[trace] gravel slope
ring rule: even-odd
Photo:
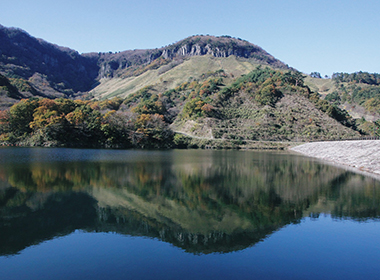
[[[308,156],[313,157],[335,163],[336,164],[352,167],[357,171],[368,172],[374,174],[378,178],[380,178],[380,140],[367,140],[363,141],[360,140],[356,141],[345,141],[323,142],[314,142],[305,144],[291,148],[294,151]]]

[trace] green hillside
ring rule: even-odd
[[[380,126],[379,120],[380,118],[380,75],[375,73],[361,72],[357,72],[353,73],[334,73],[331,79],[323,79],[307,77],[305,83],[313,90],[320,93],[323,98],[332,104],[348,112],[356,121],[359,130],[368,135],[378,135],[377,131]]]
[[[154,86],[145,88],[127,97],[124,102],[125,109],[140,114],[149,114],[156,113],[163,114],[166,120],[170,123],[173,130],[201,139],[217,139],[243,141],[305,141],[321,139],[336,139],[358,137],[359,133],[355,131],[355,123],[347,113],[336,106],[319,98],[318,94],[311,91],[309,87],[305,85],[303,80],[304,76],[300,72],[281,71],[259,66],[247,74],[233,79],[221,69],[202,76],[197,81],[192,79],[170,90],[164,92],[157,90]]]
[[[23,100],[0,114],[0,140],[6,143],[25,145],[98,147],[141,148],[200,147],[208,146],[225,147],[226,142],[231,147],[244,147],[253,141],[302,141],[356,138],[360,136],[354,120],[344,111],[320,97],[304,84],[304,76],[299,72],[281,71],[259,66],[247,74],[232,79],[231,75],[220,69],[214,72],[208,72],[197,79],[193,78],[169,90],[161,90],[156,86],[147,86],[123,99],[119,98],[107,99],[103,101],[74,101],[66,99],[49,100],[45,99]]]

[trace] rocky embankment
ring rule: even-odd
[[[317,142],[304,144],[290,149],[294,151],[312,157],[353,168],[354,171],[366,172],[371,174],[380,179],[380,140],[359,140],[357,141],[345,141],[323,142]]]

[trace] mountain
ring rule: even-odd
[[[115,53],[94,53],[80,54],[75,50],[55,45],[33,37],[23,30],[15,28],[8,28],[0,25],[0,74],[8,78],[10,83],[18,89],[19,93],[10,97],[18,100],[22,97],[38,96],[51,98],[64,97],[72,98],[95,88],[103,78],[126,78],[137,77],[148,71],[164,67],[161,72],[181,64],[185,59],[197,56],[228,57],[232,56],[252,61],[258,64],[263,64],[278,68],[288,68],[285,64],[279,61],[259,47],[241,39],[237,39],[227,36],[218,37],[210,36],[193,36],[168,46],[157,49],[139,50],[131,50]],[[9,90],[1,95],[9,97]],[[111,90],[107,95],[116,95]],[[136,86],[135,91],[141,88]]]
[[[1,27],[0,32],[0,84],[0,103],[5,107],[22,98],[38,97],[92,100],[86,103],[61,101],[57,103],[44,101],[21,104],[19,109],[24,113],[22,122],[15,121],[22,116],[0,115],[0,121],[5,125],[0,128],[0,139],[10,144],[75,146],[76,142],[96,147],[103,146],[120,147],[120,134],[129,137],[121,146],[147,147],[208,146],[208,140],[223,140],[235,141],[240,146],[251,141],[301,141],[356,138],[360,136],[360,131],[371,135],[371,129],[361,129],[344,109],[333,103],[321,99],[313,83],[309,84],[305,76],[275,58],[259,47],[246,41],[228,36],[192,36],[162,48],[142,50],[131,50],[115,53],[92,53],[80,54],[73,50],[48,43],[40,39],[36,39],[20,29]],[[169,129],[182,134],[171,141],[172,135]],[[118,111],[116,115],[107,114],[111,111]],[[193,144],[194,136],[200,141]],[[190,143],[186,136],[192,136]],[[116,133],[120,128],[124,133]],[[64,139],[62,135],[72,135]],[[219,146],[214,141],[211,146]]]

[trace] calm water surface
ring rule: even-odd
[[[294,154],[242,151],[179,150],[169,151],[137,151],[23,148],[0,148],[0,279],[380,279],[380,181]]]

